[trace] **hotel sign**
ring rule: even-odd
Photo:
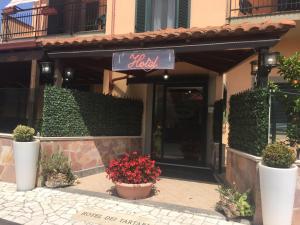
[[[174,50],[170,49],[163,50],[151,50],[137,51],[133,51],[119,52],[113,53],[112,70],[115,71],[122,71],[139,70],[143,70],[147,72],[158,69],[174,69],[175,63],[175,57]]]
[[[101,209],[102,210],[90,210],[88,209],[83,211],[79,212],[72,217],[73,220],[78,221],[86,222],[109,225],[154,225],[158,223],[154,223],[156,222],[139,214],[129,215],[117,212],[109,211]]]

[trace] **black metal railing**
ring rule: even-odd
[[[263,15],[269,15],[285,13],[290,12],[300,11],[300,0],[228,0],[229,9],[228,18],[228,19],[244,17],[247,17]]]
[[[21,9],[16,7],[3,10],[1,21],[1,32],[0,37],[2,41],[8,41],[13,39],[35,37],[60,34],[73,34],[79,32],[85,32],[94,31],[105,32],[106,18],[106,4],[102,5],[97,1],[91,1],[85,2],[75,2],[64,4],[59,4],[41,7],[37,7],[28,9]]]

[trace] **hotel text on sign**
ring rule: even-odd
[[[153,50],[137,51],[117,52],[113,54],[112,71],[122,71],[139,70],[143,70],[147,72],[152,70],[159,69],[174,69],[175,61],[174,50],[168,49],[164,50]]]

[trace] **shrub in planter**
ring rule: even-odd
[[[259,164],[260,182],[261,195],[262,203],[263,221],[264,225],[291,225],[292,221],[293,207],[294,203],[294,199],[296,187],[297,173],[298,167],[293,164],[296,159],[296,154],[293,150],[286,146],[282,143],[276,143],[267,146],[263,152],[263,161]]]
[[[281,143],[276,143],[274,144],[268,145],[265,149],[262,154],[263,159],[263,163],[265,166],[277,168],[290,168],[293,163],[294,163],[296,159],[296,155],[294,150]]]
[[[216,208],[218,211],[223,212],[226,216],[228,218],[232,219],[240,217],[250,217],[254,215],[254,206],[253,208],[249,199],[249,191],[244,193],[241,193],[236,190],[236,188],[232,188],[224,186],[221,186],[217,189],[220,195],[220,201],[217,203]]]
[[[17,142],[32,142],[34,138],[35,131],[34,128],[32,128],[27,126],[21,125],[19,125],[14,129],[13,134],[14,140]]]
[[[13,132],[13,137],[14,139],[13,144],[13,148],[15,164],[16,176],[17,190],[22,191],[32,190],[35,187],[36,181],[37,168],[40,143],[39,141],[34,139],[35,130],[30,127],[22,125],[18,125]]]
[[[51,155],[43,155],[41,163],[42,171],[43,182],[47,187],[51,188],[55,188],[68,186],[74,184],[76,177],[73,175],[70,164],[67,157],[61,152],[56,152]]]
[[[146,155],[142,155],[138,152],[135,151],[124,155],[117,159],[112,160],[109,165],[106,171],[108,178],[114,182],[116,186],[116,190],[119,196],[128,199],[140,199],[145,198],[149,196],[153,186],[159,179],[161,172],[160,168],[155,165],[155,161],[150,159],[150,157]]]

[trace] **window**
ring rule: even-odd
[[[176,9],[176,0],[163,0],[165,1],[157,0],[153,0],[152,3],[152,15],[151,22],[153,29],[153,30],[164,29],[170,27],[175,27]]]
[[[136,32],[141,32],[160,29],[173,28],[183,27],[185,28],[189,27],[189,18],[190,4],[190,0],[163,0],[165,1],[159,0],[136,0]]]

